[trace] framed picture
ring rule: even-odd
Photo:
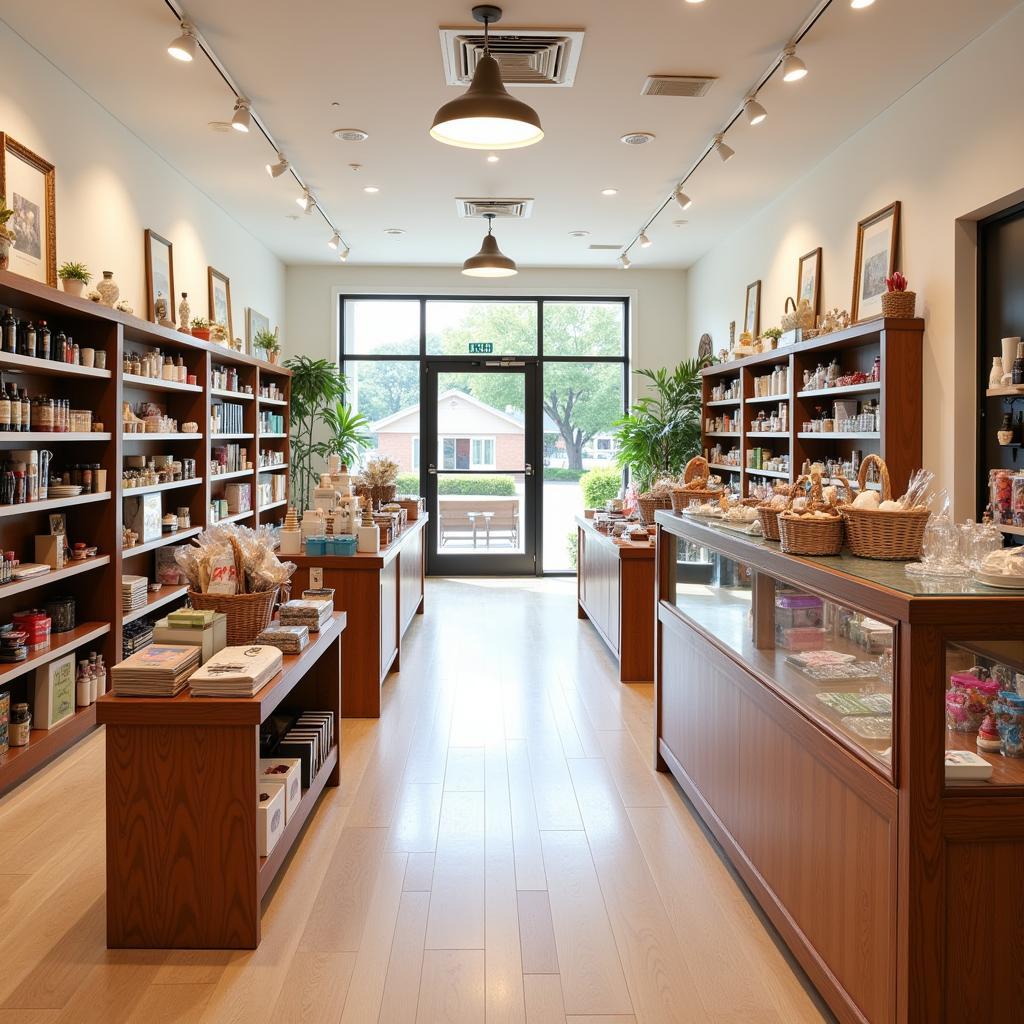
[[[758,337],[760,330],[760,311],[761,281],[757,280],[746,287],[745,310],[743,325],[743,332],[749,332],[752,338]]]
[[[54,536],[67,536],[65,513],[50,513],[49,518],[50,534]]]
[[[853,295],[851,307],[851,322],[857,322],[881,317],[881,296],[886,290],[886,278],[894,272],[898,255],[901,202],[897,201],[858,222],[854,275]]]
[[[13,214],[8,224],[17,237],[11,247],[9,269],[13,272],[51,286],[57,287],[56,261],[55,186],[55,167],[4,133],[0,132],[0,192]]]
[[[232,315],[229,278],[212,267],[208,267],[208,282],[209,318],[211,322],[220,324],[225,327],[229,345],[233,337]]]
[[[75,657],[73,653],[62,658],[51,661],[36,669],[34,682],[33,719],[33,728],[45,730],[52,728],[73,716],[75,712]]]
[[[144,232],[145,252],[147,318],[153,322],[175,325],[173,258],[173,244],[149,228]],[[157,310],[157,302],[158,298],[163,298],[166,307],[161,318]]]
[[[800,258],[798,269],[797,301],[806,299],[809,303],[813,312],[816,325],[820,307],[821,271],[822,249],[818,247]]]
[[[246,307],[246,350],[248,354],[256,355],[254,339],[260,331],[269,331],[269,318],[263,314],[258,312],[250,307]]]

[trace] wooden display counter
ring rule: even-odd
[[[1004,689],[1024,671],[1024,597],[965,580],[908,577],[904,565],[852,557],[800,558],[783,555],[777,545],[659,511],[656,731],[656,766],[673,773],[839,1021],[950,1024],[1021,1020],[1024,964],[1018,953],[1024,938],[1024,759],[987,753],[993,773],[987,781],[964,782],[945,777],[944,750],[975,749],[977,722],[960,732],[945,721],[947,690],[955,703],[954,679],[999,678]],[[711,578],[694,583],[691,561],[699,549],[712,568]]]
[[[379,553],[348,556],[291,556],[298,567],[293,579],[292,593],[296,598],[309,586],[310,568],[323,569],[323,586],[335,589],[335,608],[347,612],[349,625],[344,652],[345,688],[342,697],[342,717],[380,717],[380,688],[389,673],[400,668],[402,640],[415,615],[424,612],[425,549],[427,516],[423,514],[409,525],[396,540]]]
[[[578,580],[578,616],[590,619],[598,633],[619,661],[621,682],[651,682],[654,670],[654,608],[655,548],[648,543],[638,543],[610,536],[594,528],[593,521],[577,516],[578,538],[577,576]]]
[[[326,786],[338,786],[341,688],[341,635],[346,627],[346,614],[336,611],[331,622],[315,635],[301,655],[285,656],[283,670],[252,698],[233,699],[192,697],[187,690],[174,699],[103,696],[96,705],[98,722],[106,725],[107,942],[110,948],[256,948],[260,941],[261,902]],[[268,858],[257,854],[257,779],[260,725],[277,709],[333,711],[335,744]]]

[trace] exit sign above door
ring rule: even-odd
[[[473,354],[488,355],[493,354],[493,343],[489,342],[470,342],[468,345],[468,354]]]

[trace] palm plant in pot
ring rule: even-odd
[[[64,289],[67,293],[80,297],[85,287],[92,280],[92,275],[83,263],[69,261],[62,264],[58,271],[58,276],[63,283]]]
[[[665,481],[679,476],[688,460],[701,451],[702,370],[711,364],[710,359],[698,357],[678,364],[672,371],[662,368],[655,370],[646,369],[634,371],[647,381],[650,393],[638,398],[627,415],[615,424],[618,443],[617,461],[621,467],[628,468],[639,499],[656,502],[657,507],[671,507],[670,487]]]
[[[8,222],[14,214],[14,210],[8,207],[5,200],[0,195],[0,270],[8,270],[10,250],[16,239],[16,235],[13,229],[8,226]]]

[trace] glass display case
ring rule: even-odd
[[[893,656],[895,624],[816,591],[795,586],[714,549],[671,537],[673,571],[666,582],[668,599],[698,625],[734,651],[759,676],[880,771],[891,777],[893,721]],[[704,568],[699,579],[694,565]]]

